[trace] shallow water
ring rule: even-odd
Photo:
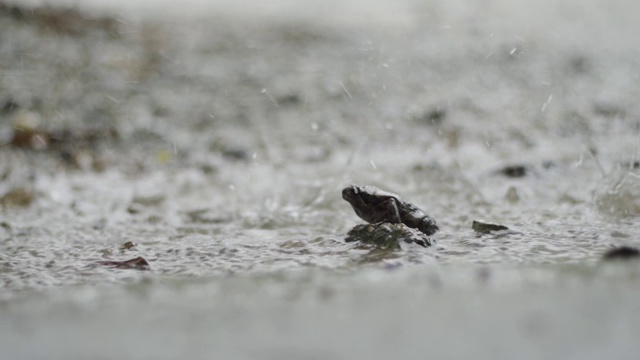
[[[0,319],[3,324],[0,350],[11,358],[176,358],[179,354],[197,358],[376,358],[405,357],[568,358],[631,358],[638,349],[638,263],[604,264],[601,255],[614,245],[640,246],[640,172],[637,167],[640,124],[635,94],[639,94],[637,30],[638,5],[623,0],[599,6],[598,2],[491,4],[484,8],[461,1],[446,4],[409,2],[371,6],[360,16],[347,9],[338,17],[325,5],[294,6],[281,1],[259,18],[251,7],[195,4],[171,15],[170,5],[121,7],[107,29],[93,23],[62,25],[27,16],[1,17],[1,58],[0,194],[24,186],[35,195],[28,207],[4,206],[0,218]],[[401,251],[385,251],[343,241],[346,232],[360,221],[339,194],[350,183],[371,184],[399,194],[435,217],[441,229],[432,248],[405,246]],[[101,127],[118,130],[88,147],[76,143],[71,162],[59,150],[31,150],[9,145],[14,126],[30,121],[45,129]],[[476,234],[470,229],[473,219],[508,225],[515,232],[506,236]],[[125,260],[141,255],[150,263],[150,271],[112,269],[99,263],[106,260]],[[506,165],[526,165],[525,177],[510,178],[498,172]],[[120,246],[130,240],[137,245],[126,251]],[[87,10],[113,6],[97,2]]]

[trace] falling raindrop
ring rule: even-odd
[[[546,109],[552,100],[553,99],[553,95],[549,95],[548,99],[546,101],[542,106],[541,112],[545,112]]]

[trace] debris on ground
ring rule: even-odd
[[[150,266],[148,262],[142,257],[138,257],[136,258],[124,261],[104,261],[100,262],[101,265],[110,266],[114,268],[121,269],[149,270]]]
[[[626,246],[621,246],[608,250],[603,256],[603,260],[609,261],[614,260],[628,260],[633,259],[640,258],[640,250],[634,247]]]
[[[496,174],[499,174],[509,178],[520,178],[524,177],[528,175],[530,171],[530,167],[523,165],[510,165],[502,168],[496,171]]]
[[[104,170],[105,165],[100,156],[98,146],[99,142],[103,140],[111,141],[118,138],[118,133],[115,128],[77,129],[72,130],[67,128],[56,130],[48,130],[37,127],[31,127],[24,124],[15,124],[13,130],[13,135],[9,143],[13,147],[37,151],[49,151],[58,155],[67,164],[77,168],[85,169],[90,168],[96,171],[100,171]]]
[[[137,244],[131,241],[130,241],[123,243],[120,247],[121,250],[128,250],[132,249],[132,248],[137,246]]]
[[[51,31],[63,35],[80,36],[88,31],[86,29],[95,29],[103,31],[114,36],[118,35],[119,31],[120,23],[112,17],[104,16],[92,16],[75,8],[53,7],[25,7],[9,5],[0,3],[0,16],[8,16],[18,21],[39,27],[44,31]]]
[[[34,195],[33,191],[23,187],[19,187],[11,190],[6,193],[0,197],[0,206],[7,207],[28,207],[33,203],[34,199]]]

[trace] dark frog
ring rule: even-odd
[[[398,195],[384,191],[372,186],[361,186],[351,185],[343,189],[342,194],[343,199],[350,203],[357,215],[362,219],[370,223],[401,223],[407,226],[418,230],[427,235],[431,235],[439,230],[435,220],[414,205],[401,199]]]

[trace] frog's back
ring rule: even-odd
[[[422,218],[421,218],[416,228],[427,235],[431,235],[438,231],[439,229],[434,219],[427,215],[426,215]]]
[[[374,186],[369,185],[365,185],[360,187],[360,189],[362,193],[373,197],[377,197],[381,199],[396,198],[394,199],[400,200],[400,197],[396,194],[386,191],[380,189]]]
[[[436,223],[435,219],[426,214],[420,209],[416,206],[403,200],[401,207],[401,217],[404,224],[408,226],[419,230],[427,235],[431,235],[440,230]]]

